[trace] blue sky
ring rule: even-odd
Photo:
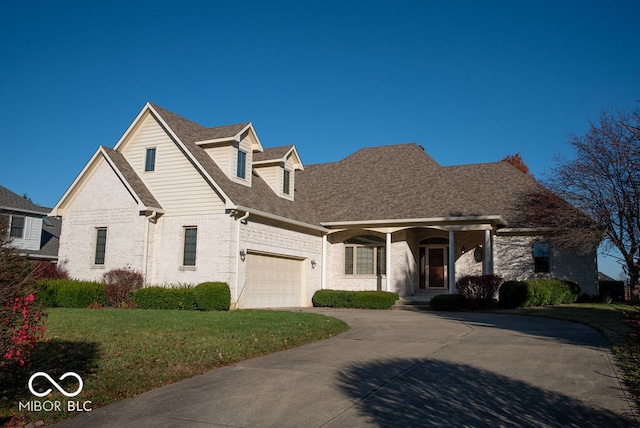
[[[571,157],[567,142],[571,134],[582,134],[603,109],[637,107],[640,96],[640,1],[632,0],[594,1],[357,1],[353,0],[301,1],[7,1],[0,17],[0,115],[3,133],[0,169],[0,184],[19,194],[26,194],[37,204],[53,207],[100,144],[112,147],[148,100],[207,127],[252,121],[264,146],[296,145],[304,164],[336,161],[363,147],[416,141],[442,165],[492,162],[519,151],[536,177],[545,179],[558,154]],[[617,277],[616,267],[603,260],[600,269]]]

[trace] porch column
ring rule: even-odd
[[[454,231],[450,230],[449,233],[449,240],[448,263],[448,269],[449,291],[450,294],[455,294],[455,248]]]
[[[322,236],[322,254],[321,281],[321,289],[326,289],[326,284],[327,262],[327,236],[326,234]]]
[[[385,250],[386,258],[386,291],[391,292],[391,233],[387,231],[386,236],[386,252]]]
[[[491,230],[485,230],[484,233],[484,270],[486,275],[493,275],[493,254],[492,247]]]

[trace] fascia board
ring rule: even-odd
[[[295,163],[296,161],[298,166],[295,168],[298,170],[304,170],[304,167],[295,145],[294,144],[284,157],[286,161],[286,159],[290,156],[295,156]]]
[[[451,217],[414,218],[402,219],[389,219],[354,221],[320,222],[324,227],[344,227],[365,226],[370,225],[374,226],[387,225],[415,225],[415,226],[436,224],[441,225],[446,224],[450,225],[476,223],[493,223],[506,225],[506,221],[499,215],[488,215],[484,216],[473,216]]]
[[[143,117],[147,111],[152,110],[152,108],[149,102],[147,102],[127,129],[120,138],[114,147],[114,150],[119,151],[120,146],[124,144],[124,142],[135,127],[140,121]],[[156,117],[159,116],[156,111],[155,113]]]

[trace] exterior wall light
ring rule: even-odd
[[[315,259],[312,259],[310,263],[311,263],[312,270],[313,268],[314,270],[316,266],[316,262]]]
[[[241,261],[243,261],[244,262],[246,258],[246,253],[244,249],[241,249],[239,253]]]

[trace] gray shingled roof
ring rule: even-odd
[[[160,114],[162,118],[176,134],[182,142],[194,142],[226,138],[230,138],[236,135],[251,122],[246,122],[235,124],[209,128],[204,127],[198,124],[154,104],[150,103],[153,108]]]
[[[11,210],[29,212],[36,213],[40,213],[44,215],[48,214],[51,209],[39,206],[25,198],[18,195],[5,187],[0,185],[0,208]]]
[[[397,145],[365,148],[338,162],[325,164],[309,165],[296,178],[300,192],[304,192],[318,211],[318,215],[323,222],[356,221],[463,216],[475,216],[500,213],[490,213],[419,146],[415,144]]]
[[[203,148],[194,143],[194,141],[202,141],[193,136],[203,135],[212,130],[224,128],[228,133],[244,128],[248,123],[216,128],[205,128],[153,104],[154,108],[162,118],[180,139],[187,149],[200,165],[230,199],[233,204],[246,207],[306,223],[315,225],[319,225],[319,221],[315,211],[303,195],[296,193],[294,202],[278,196],[259,175],[253,173],[251,187],[236,183],[229,179]]]
[[[121,173],[126,181],[127,181],[143,205],[154,208],[162,208],[159,203],[134,170],[122,154],[115,150],[102,146],[105,153]]]
[[[281,146],[269,148],[265,148],[263,152],[257,152],[253,154],[253,161],[256,162],[276,160],[280,160],[291,150],[293,146],[289,145],[290,146]]]
[[[475,164],[444,167],[444,169],[485,206],[487,211],[502,215],[510,227],[526,227],[531,226],[525,214],[527,204],[533,194],[548,192],[543,186],[532,177],[523,173],[507,162],[497,162],[493,163]]]
[[[296,171],[295,202],[278,197],[257,173],[253,173],[251,187],[232,182],[202,148],[194,143],[205,139],[232,138],[250,122],[214,128],[206,128],[153,104],[153,107],[181,141],[190,153],[234,204],[315,225],[323,223],[381,220],[393,220],[448,217],[501,216],[513,227],[530,227],[523,213],[528,194],[547,192],[537,181],[504,162],[446,167],[441,166],[415,143],[365,148],[338,162],[306,166],[304,171]],[[254,154],[254,161],[280,159],[292,146],[279,146]]]

